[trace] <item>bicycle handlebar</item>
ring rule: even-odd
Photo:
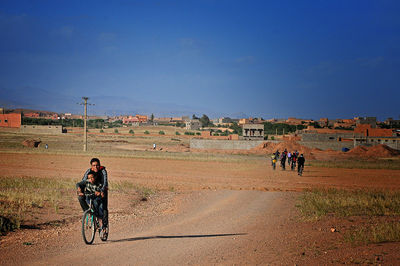
[[[98,196],[95,195],[95,193],[90,193],[84,192],[84,194],[85,196],[93,199],[97,197],[102,197],[100,195]]]

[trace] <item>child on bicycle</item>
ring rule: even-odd
[[[93,171],[89,171],[87,180],[83,180],[81,181],[76,184],[78,196],[83,196],[86,194],[93,195],[94,197],[92,200],[96,217],[97,217],[103,227],[102,217],[103,219],[103,206],[102,199],[104,196],[104,192],[101,191],[102,185],[99,180],[97,173]],[[88,205],[89,203],[89,197],[90,196],[86,195],[86,201]]]

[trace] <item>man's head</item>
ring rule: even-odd
[[[96,182],[97,174],[95,171],[89,171],[88,175],[88,179],[90,183],[94,184]]]
[[[92,158],[90,162],[91,166],[91,170],[95,172],[98,172],[100,169],[100,160],[97,158]]]

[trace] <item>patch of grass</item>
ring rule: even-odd
[[[147,201],[150,196],[156,193],[156,191],[150,188],[137,185],[127,181],[123,181],[119,182],[116,182],[110,183],[110,189],[112,190],[116,190],[122,192],[128,193],[134,190],[139,194],[142,201]]]
[[[59,210],[59,203],[63,200],[65,192],[74,188],[76,182],[70,179],[60,178],[49,179],[45,178],[29,177],[0,177],[0,216],[4,217],[15,223],[17,228],[18,228],[23,221],[26,214],[33,209],[38,208],[43,208],[45,205],[53,207],[56,212]]]
[[[110,182],[109,187],[110,185],[110,190],[115,190],[121,192],[128,192],[136,188],[136,185],[130,182],[126,181],[122,181],[118,182]]]
[[[371,161],[352,160],[340,161],[310,161],[309,164],[314,167],[335,168],[358,169],[383,169],[396,170],[400,170],[400,161],[396,157],[392,159],[382,159]]]
[[[363,190],[349,191],[333,189],[315,189],[305,192],[300,198],[300,204],[297,206],[306,220],[316,220],[327,215],[333,215],[339,217],[359,216],[361,219],[375,217],[379,217],[380,222],[376,222],[372,225],[367,225],[357,226],[353,229],[344,233],[344,239],[354,245],[363,244],[389,242],[396,242],[400,241],[400,224],[397,217],[400,215],[400,192],[390,191],[365,191]]]
[[[344,234],[344,239],[348,242],[355,244],[368,244],[372,243],[395,242],[400,242],[400,223],[396,221],[396,222],[383,223],[381,224],[370,226],[365,226]]]
[[[400,192],[386,191],[363,191],[365,190],[350,191],[334,189],[314,189],[303,194],[300,199],[299,209],[305,219],[318,219],[328,214],[333,214],[338,217],[359,216],[364,215],[369,216],[400,215]]]

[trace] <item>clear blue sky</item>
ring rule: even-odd
[[[399,119],[400,79],[400,1],[337,0],[293,1],[278,0],[274,1],[196,0],[122,1],[12,1],[0,0],[0,104],[7,107],[38,107],[60,112],[82,110],[77,103],[82,96],[88,96],[95,105],[89,108],[91,112],[101,114],[140,112],[158,115],[207,114],[211,117],[222,115],[238,116],[243,115],[271,118],[297,117],[318,119],[322,117],[337,118],[351,118],[355,116],[377,116],[380,120],[392,117]]]

